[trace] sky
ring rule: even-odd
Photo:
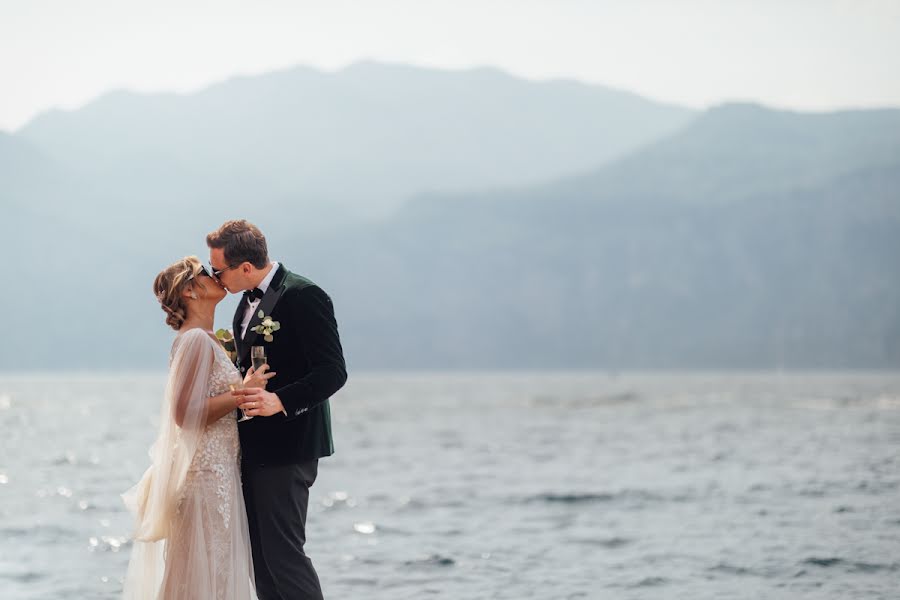
[[[0,0],[0,130],[12,132],[41,112],[53,108],[74,109],[111,90],[188,93],[236,75],[251,75],[303,64],[331,71],[363,59],[454,69],[491,65],[529,79],[569,78],[631,91],[656,100],[703,108],[727,101],[754,101],[778,108],[815,111],[900,105],[900,0],[325,0],[176,0]]]

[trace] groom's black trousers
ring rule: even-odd
[[[247,512],[257,593],[260,600],[321,600],[323,596],[317,574],[310,560],[303,551],[306,539],[305,528],[310,488],[316,479],[318,459],[297,464],[281,465],[254,465],[245,461],[242,465],[242,483]]]

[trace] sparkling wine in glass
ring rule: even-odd
[[[257,370],[265,364],[267,359],[265,355],[265,346],[251,346],[251,355],[252,365],[255,371]]]
[[[230,390],[233,392],[240,389],[244,388],[242,380],[239,375],[235,375],[233,379],[229,381],[228,385]],[[254,417],[248,416],[245,411],[241,409],[242,416],[238,420],[238,422],[248,421]]]

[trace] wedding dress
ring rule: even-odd
[[[207,426],[207,398],[229,392],[229,384],[241,378],[220,345],[201,329],[191,329],[177,335],[172,347],[169,378],[163,403],[159,434],[151,450],[152,463],[138,484],[122,496],[137,518],[134,546],[125,581],[124,598],[130,600],[248,600],[255,598],[247,518],[241,489],[237,424],[234,415],[230,414]]]

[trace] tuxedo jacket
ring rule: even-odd
[[[343,386],[348,378],[331,298],[311,281],[289,271],[280,263],[266,292],[255,310],[244,337],[240,338],[241,326],[247,308],[246,299],[240,302],[233,320],[238,367],[244,375],[251,366],[250,350],[251,346],[264,346],[269,368],[277,375],[268,381],[266,389],[278,395],[288,415],[280,413],[267,417],[258,416],[238,424],[243,460],[255,464],[294,464],[330,455],[334,452],[331,424],[329,397]],[[280,329],[272,334],[272,342],[265,342],[264,336],[250,330],[262,321],[260,312],[280,323]]]

